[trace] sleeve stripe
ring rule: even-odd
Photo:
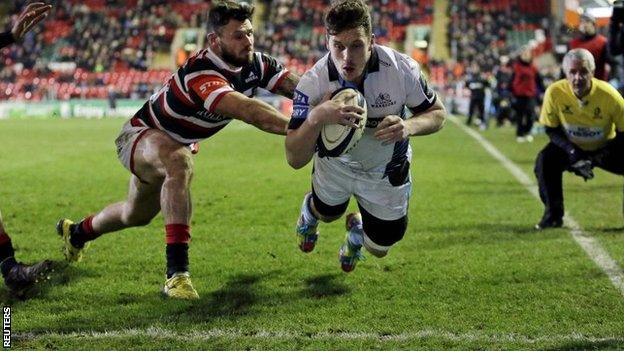
[[[434,94],[433,98],[430,100],[426,99],[419,105],[415,107],[409,107],[411,111],[415,114],[419,114],[424,112],[434,105],[437,99],[437,94]]]
[[[258,65],[260,68],[260,75],[259,79],[262,80],[264,75],[264,64],[262,58],[262,54],[258,52],[256,52],[256,58],[259,64]]]
[[[212,70],[201,70],[203,71],[199,71],[191,73],[185,76],[184,79],[185,86],[189,86],[190,81],[193,80],[198,77],[203,76],[213,77],[215,76],[227,82],[228,81],[223,75],[216,71]]]
[[[288,129],[292,130],[297,129],[305,122],[305,119],[303,118],[292,118],[289,120]]]
[[[289,74],[288,70],[285,69],[280,72],[272,77],[267,84],[267,85],[266,89],[272,92],[278,85],[281,81],[284,78]]]
[[[284,74],[280,76],[272,89],[269,90],[272,92],[273,92],[278,88],[279,88],[284,79],[291,73],[289,71],[285,71],[285,74]]]
[[[212,112],[213,112],[217,105],[220,100],[228,93],[234,92],[234,90],[230,88],[229,89],[223,88],[217,90],[210,94],[210,97],[206,99],[204,103],[204,107],[207,111]]]

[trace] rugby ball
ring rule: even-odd
[[[357,128],[336,124],[327,124],[322,127],[317,143],[319,156],[324,157],[337,157],[346,153],[356,146],[358,141],[362,137],[366,123],[367,111],[367,105],[364,97],[358,90],[351,88],[341,88],[332,93],[331,99],[335,101],[341,102],[347,105],[358,106],[364,109],[363,117],[359,122]]]

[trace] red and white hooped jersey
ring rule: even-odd
[[[258,87],[266,89],[272,92],[288,74],[288,70],[283,67],[275,58],[258,52],[254,53],[252,62],[246,66],[233,69],[209,49],[204,49],[191,56],[183,66],[179,68],[163,86],[159,91],[152,95],[134,117],[136,122],[141,123],[149,127],[164,131],[175,140],[184,144],[190,144],[198,142],[211,136],[227,125],[232,119],[214,112],[215,108],[220,100],[228,93],[236,91],[250,97],[255,96]]]

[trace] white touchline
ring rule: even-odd
[[[513,333],[507,334],[490,334],[479,332],[455,333],[441,330],[429,329],[418,331],[393,334],[385,334],[369,332],[328,332],[306,333],[293,331],[265,330],[218,329],[200,330],[195,330],[183,332],[156,327],[150,327],[146,329],[127,329],[98,332],[93,331],[64,333],[23,333],[14,335],[14,340],[32,340],[50,338],[75,339],[79,338],[94,339],[108,339],[138,337],[187,341],[199,341],[219,338],[236,339],[272,339],[279,340],[307,339],[364,340],[399,341],[433,339],[440,339],[453,341],[484,342],[507,342],[529,344],[544,342],[558,343],[563,342],[586,342],[593,343],[616,342],[624,342],[624,336],[593,337],[577,333],[562,335],[536,336],[532,337]]]
[[[608,277],[614,286],[624,295],[624,271],[595,238],[582,230],[580,226],[568,212],[565,216],[565,222],[570,229],[570,233],[572,237],[576,242]],[[493,145],[477,132],[464,125],[457,117],[452,116],[448,118],[461,129],[476,140],[491,156],[497,160],[535,197],[539,200],[539,194],[537,185],[532,180],[520,167],[515,164],[504,155]]]

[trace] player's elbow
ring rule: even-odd
[[[286,151],[286,156],[288,164],[294,169],[298,170],[299,169],[303,168],[308,162],[308,160],[306,160],[298,155],[287,148]]]
[[[437,115],[436,113],[435,122],[437,126],[437,131],[441,130],[445,125],[446,124],[447,116],[446,110],[442,109]]]
[[[446,122],[447,116],[446,111],[443,107],[441,108],[437,108],[433,110],[429,111],[430,112],[427,116],[428,122],[428,128],[429,132],[427,134],[433,133],[437,132],[443,128]]]
[[[293,139],[292,135],[287,135],[286,138],[285,144],[286,158],[289,165],[294,169],[300,169],[304,167],[310,161],[312,157],[308,153],[303,151],[301,148],[297,147],[297,143]]]
[[[303,162],[292,157],[287,157],[287,161],[290,166],[294,169],[296,170],[300,169],[304,167],[306,163]]]

